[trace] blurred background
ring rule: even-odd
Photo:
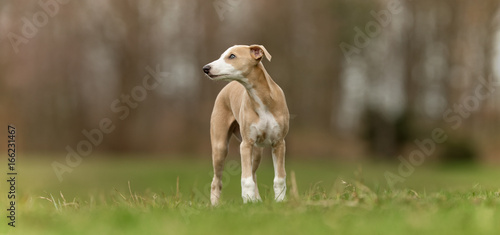
[[[18,147],[25,153],[44,153],[64,159],[67,145],[74,149],[78,142],[87,139],[81,131],[97,129],[102,118],[109,118],[116,127],[93,151],[118,156],[137,153],[165,158],[178,155],[210,158],[209,120],[215,97],[226,82],[213,82],[203,75],[202,66],[218,58],[225,49],[236,44],[263,44],[273,57],[272,62],[263,62],[271,76],[284,89],[292,117],[290,132],[287,138],[288,156],[299,158],[310,158],[394,160],[417,148],[414,141],[431,138],[434,128],[441,128],[448,138],[444,143],[437,144],[430,160],[442,162],[472,161],[488,163],[500,163],[500,88],[494,85],[500,73],[499,0],[443,0],[396,1],[380,0],[253,1],[231,0],[202,1],[186,0],[104,0],[64,1],[47,0],[43,1],[0,1],[0,123],[13,123],[17,128]],[[164,83],[150,91],[124,119],[120,119],[122,112],[113,112],[112,104],[141,84],[148,73],[146,66],[169,74]],[[2,144],[0,150],[5,151],[7,146]]]

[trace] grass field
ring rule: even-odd
[[[308,161],[291,158],[287,159],[288,187],[288,200],[282,204],[273,202],[272,183],[273,175],[272,164],[268,158],[264,160],[258,172],[259,187],[263,202],[255,204],[243,204],[240,195],[239,163],[235,157],[230,159],[225,173],[222,204],[215,208],[210,207],[207,197],[212,174],[210,159],[197,160],[189,158],[178,160],[143,160],[139,156],[122,160],[101,160],[97,155],[84,160],[72,173],[65,174],[63,183],[57,180],[49,162],[34,158],[18,160],[18,202],[16,228],[7,227],[6,216],[2,216],[1,234],[425,234],[498,234],[500,230],[500,168],[482,166],[457,168],[421,167],[403,183],[390,190],[385,182],[384,171],[397,172],[397,165],[352,164],[327,161]],[[292,170],[296,177],[298,197],[289,192],[294,187],[290,182]],[[2,195],[0,202],[7,208],[7,197]],[[7,186],[3,183],[1,192],[6,192]]]

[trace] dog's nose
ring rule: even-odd
[[[210,65],[206,65],[203,67],[203,71],[207,74],[209,74],[211,67]]]

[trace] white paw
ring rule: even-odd
[[[211,185],[211,190],[210,199],[212,206],[214,206],[218,205],[221,191],[221,185],[219,180],[215,178],[214,178]]]
[[[255,186],[256,188],[255,182],[254,182],[252,177],[248,177],[246,178],[242,178],[241,183],[242,190],[242,194],[243,202],[245,203],[249,202],[253,202],[257,201],[257,198],[255,192]]]
[[[210,200],[211,198],[211,205],[213,206],[217,206],[219,203],[219,197],[216,196],[212,194]]]
[[[275,200],[278,202],[280,202],[284,200],[285,199],[286,191],[286,180],[283,178],[275,178],[274,180],[274,184]]]

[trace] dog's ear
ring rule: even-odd
[[[255,59],[260,61],[264,55],[269,61],[271,61],[272,56],[269,53],[265,48],[264,46],[260,45],[251,45],[250,48],[251,56]]]

